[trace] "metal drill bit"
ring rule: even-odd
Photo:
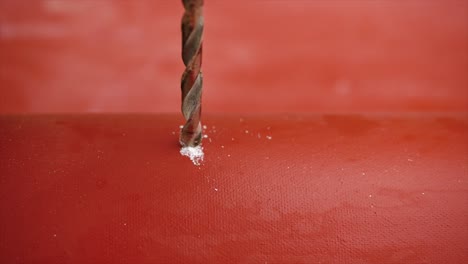
[[[182,96],[182,112],[186,122],[182,129],[179,141],[182,146],[198,146],[201,142],[202,138],[201,111],[201,103],[203,80],[201,69],[202,61],[202,48],[204,23],[203,12],[203,6],[204,0],[182,0],[185,10],[182,20],[182,57],[186,68],[182,76],[181,86]]]

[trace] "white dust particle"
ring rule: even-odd
[[[270,136],[266,136],[267,139],[270,140],[273,138]]]
[[[203,138],[208,138],[208,135],[205,134],[204,136],[203,134]]]
[[[214,188],[215,191],[218,191],[218,188]]]
[[[183,127],[183,125],[180,125],[179,128],[182,129]]]
[[[203,161],[204,157],[203,147],[199,146],[195,147],[182,147],[180,151],[180,153],[181,155],[189,157],[191,161],[192,161],[194,165],[199,166],[202,161]]]
[[[369,194],[369,198],[372,198],[372,196],[373,195]]]
[[[363,176],[367,174],[363,172],[362,174]]]
[[[245,130],[245,133],[248,134],[250,132],[247,130]]]
[[[425,195],[424,191],[423,193],[420,194]]]
[[[203,125],[203,129],[207,129],[207,126],[205,125]]]
[[[224,145],[222,145],[221,148],[224,148]]]
[[[57,237],[57,234],[53,234],[54,237]]]
[[[232,138],[232,142],[233,141],[236,139]]]
[[[230,157],[232,155],[229,154],[226,156]]]

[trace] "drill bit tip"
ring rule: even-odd
[[[200,124],[199,122],[197,126],[195,129],[187,126],[187,124],[181,129],[181,133],[179,141],[182,146],[185,147],[193,147],[197,146],[201,144],[202,136],[201,122]]]

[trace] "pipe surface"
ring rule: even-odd
[[[9,263],[271,263],[467,263],[468,257],[468,147],[468,116],[464,115],[323,115],[205,116],[205,161],[199,168],[178,153],[177,115],[72,115],[0,116],[0,263]]]

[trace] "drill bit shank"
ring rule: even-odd
[[[204,0],[182,0],[185,10],[182,20],[182,58],[186,68],[182,76],[181,86],[182,96],[182,112],[186,122],[181,131],[180,143],[183,147],[188,146],[192,147],[197,146],[201,143],[202,136],[201,113],[201,102],[203,82],[203,78],[201,70],[202,60],[202,50],[204,22],[203,17],[203,4]]]

